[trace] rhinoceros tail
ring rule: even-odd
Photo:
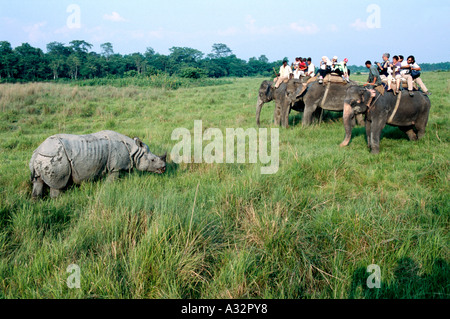
[[[34,151],[30,161],[29,163],[30,175],[30,181],[33,182],[36,177],[36,172],[34,167],[34,163],[36,156],[36,151]]]

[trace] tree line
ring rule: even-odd
[[[91,51],[93,45],[83,40],[73,40],[68,45],[58,42],[52,42],[47,44],[45,53],[40,49],[25,43],[13,49],[9,41],[0,41],[0,81],[4,82],[15,81],[33,81],[67,79],[73,80],[112,77],[147,76],[160,74],[175,75],[187,78],[202,78],[206,77],[215,78],[231,76],[232,77],[254,76],[258,75],[269,77],[274,75],[274,71],[282,64],[282,60],[270,62],[266,56],[252,57],[248,61],[238,58],[227,45],[220,43],[213,44],[211,52],[206,55],[199,50],[187,47],[173,47],[169,49],[170,54],[164,55],[156,52],[149,46],[143,54],[138,52],[124,55],[114,52],[113,45],[109,42],[101,44],[101,53]],[[423,71],[450,70],[450,62],[434,64],[421,64]],[[365,71],[364,67],[350,66],[351,72]]]
[[[281,61],[269,62],[266,56],[262,55],[258,58],[254,57],[246,61],[238,58],[227,45],[219,43],[213,45],[211,53],[206,55],[198,50],[186,47],[171,47],[169,56],[155,52],[150,46],[143,54],[138,52],[124,55],[114,52],[113,45],[108,42],[101,45],[101,53],[91,52],[92,44],[82,40],[73,40],[68,45],[58,42],[52,42],[46,45],[47,52],[25,43],[13,49],[8,41],[0,41],[0,81],[13,81],[17,80],[30,81],[68,79],[87,79],[108,77],[145,76],[155,75],[161,73],[189,78],[196,78],[207,77],[216,78],[228,76],[237,77],[260,75],[269,76],[273,73],[273,68],[281,66]]]

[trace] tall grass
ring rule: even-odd
[[[231,81],[226,79],[201,78],[197,79],[184,78],[175,76],[170,76],[166,74],[157,74],[159,75],[144,76],[126,77],[120,78],[122,77],[113,78],[115,77],[99,78],[76,81],[71,81],[70,84],[78,86],[101,86],[105,85],[117,87],[127,87],[131,86],[160,88],[165,89],[177,89],[182,87],[186,88],[189,87],[201,87],[231,83]]]
[[[137,86],[121,87],[112,85],[88,86],[42,83],[0,85],[0,297],[5,298],[449,298],[449,143],[450,78],[444,73],[424,73],[422,78],[432,92],[430,118],[425,137],[417,142],[409,142],[399,129],[388,126],[384,128],[380,154],[374,157],[367,150],[363,127],[354,127],[352,144],[346,149],[338,148],[345,132],[339,114],[326,112],[322,124],[301,128],[301,114],[293,112],[290,116],[291,128],[280,130],[280,169],[275,175],[260,175],[260,164],[170,164],[164,176],[133,171],[112,184],[104,179],[72,187],[57,199],[31,200],[28,163],[33,150],[48,136],[58,133],[83,134],[110,128],[129,136],[140,136],[157,155],[170,150],[176,142],[171,140],[172,129],[183,126],[193,132],[194,120],[202,119],[204,128],[254,127],[256,96],[261,79],[240,79],[219,86],[167,88]],[[81,289],[67,288],[67,266],[74,263],[81,267]],[[381,266],[381,289],[369,289],[366,284],[369,264]],[[262,127],[272,127],[273,101],[262,109]]]

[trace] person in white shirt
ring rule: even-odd
[[[295,61],[291,67],[293,67],[294,70],[297,70],[299,66],[300,61],[299,63],[300,58],[298,56],[297,58],[296,56]]]
[[[326,74],[330,72],[332,63],[331,62],[327,56],[323,56],[321,61],[320,63],[320,67],[318,72],[319,74],[319,83],[323,83],[323,79],[326,75]]]
[[[296,68],[294,72],[293,71],[294,79],[300,79],[301,76],[305,76],[305,75],[304,71],[300,70],[300,68]]]
[[[331,61],[331,72],[335,72],[336,68],[336,64],[338,64],[338,57],[336,56],[334,56]]]
[[[287,64],[287,60],[283,60],[283,64],[280,68],[280,69],[278,77],[274,79],[275,83],[275,88],[278,88],[281,83],[286,80],[290,79],[291,74],[293,73],[291,67]]]
[[[423,82],[420,78],[420,72],[419,74],[416,78],[416,75],[415,77],[412,71],[421,71],[421,69],[419,65],[415,62],[415,58],[412,55],[407,58],[407,63],[409,64],[411,72],[411,76],[414,81],[419,85],[425,95],[430,95],[430,93],[427,88]]]
[[[401,69],[400,74],[402,78],[406,79],[408,87],[409,94],[410,96],[414,96],[413,89],[413,80],[411,74],[411,69],[408,62],[403,60],[403,56],[399,55],[400,60],[401,64]]]
[[[308,70],[307,68],[306,76],[308,76],[313,77],[315,73],[315,66],[312,62],[312,59],[310,58],[307,59],[308,65]]]
[[[395,55],[392,62],[389,66],[388,69],[388,73],[389,75],[387,79],[388,79],[388,91],[392,90],[392,83],[395,82],[396,87],[395,94],[399,93],[400,84],[401,80],[400,70],[401,64],[399,61],[399,57]]]

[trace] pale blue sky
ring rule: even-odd
[[[287,57],[292,61],[295,56],[312,57],[316,62],[324,55],[350,58],[349,64],[363,65],[366,60],[380,60],[383,53],[408,55],[413,54],[418,62],[441,62],[450,61],[450,46],[447,34],[450,29],[450,0],[417,1],[413,0],[364,0],[318,1],[287,0],[255,1],[231,0],[224,1],[200,0],[143,1],[139,0],[118,1],[114,0],[46,0],[0,0],[0,40],[9,41],[14,48],[25,41],[46,51],[46,44],[53,41],[68,43],[72,40],[84,40],[94,45],[93,50],[100,53],[100,43],[111,42],[115,52],[126,54],[136,52],[144,53],[147,47],[152,47],[157,53],[168,54],[171,46],[184,46],[197,49],[206,54],[210,53],[213,43],[226,43],[239,58],[246,59],[264,54],[272,61]],[[66,12],[71,3],[80,8],[80,28],[69,28],[67,21],[75,11]]]

